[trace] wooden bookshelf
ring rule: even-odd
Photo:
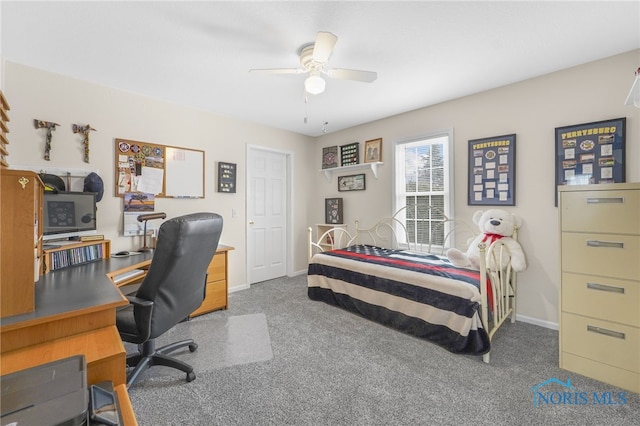
[[[7,157],[9,154],[7,146],[9,142],[7,135],[9,131],[8,125],[9,119],[8,111],[11,109],[2,91],[0,91],[0,168],[4,168],[8,167],[8,162]]]
[[[45,273],[64,268],[93,262],[104,259],[109,258],[110,254],[110,240],[98,240],[96,241],[86,241],[60,242],[50,244],[52,245],[59,245],[59,247],[51,248],[44,248],[44,271]]]

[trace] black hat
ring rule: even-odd
[[[56,175],[44,173],[40,173],[39,176],[42,181],[44,185],[44,190],[54,192],[56,193],[60,191],[65,191],[66,187],[64,182],[62,178]]]
[[[93,172],[92,172],[86,176],[84,180],[84,187],[83,192],[96,192],[96,202],[99,202],[103,198],[104,187],[103,182],[99,175]]]

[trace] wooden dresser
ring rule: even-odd
[[[208,273],[205,299],[200,307],[191,314],[192,317],[204,314],[215,310],[228,308],[228,252],[234,248],[220,244],[217,249],[208,269]]]
[[[561,237],[561,285],[560,294],[559,361],[560,367],[633,392],[640,393],[640,182],[560,187],[559,192],[559,206]]]

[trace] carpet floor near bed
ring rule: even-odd
[[[492,344],[491,365],[483,364],[481,357],[452,354],[437,346],[369,321],[335,307],[309,300],[307,296],[306,275],[263,282],[230,295],[229,309],[201,316],[186,324],[199,329],[198,321],[221,326],[235,317],[264,315],[272,357],[266,356],[265,334],[258,321],[245,321],[247,345],[226,345],[223,338],[210,345],[206,342],[215,334],[203,333],[196,336],[200,348],[193,354],[197,380],[187,383],[182,372],[170,370],[141,378],[129,391],[139,425],[496,425],[636,425],[640,416],[640,396],[558,368],[558,335],[555,331],[524,323],[506,324],[499,330]],[[240,360],[232,352],[254,347],[262,356],[246,357],[242,363],[222,362],[210,367],[217,356]],[[552,379],[565,383],[570,380],[571,390],[556,381],[537,388],[550,402],[535,398],[534,388]],[[205,347],[217,347],[217,355],[205,353]]]

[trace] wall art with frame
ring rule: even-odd
[[[227,193],[236,193],[236,175],[237,165],[234,163],[218,162],[218,192]]]
[[[382,157],[382,138],[377,138],[379,139],[367,140],[365,143],[365,149],[364,162],[367,163],[380,162]]]
[[[509,134],[500,136],[470,140],[468,148],[468,205],[493,206],[514,206],[516,201],[516,184],[515,180],[516,154],[516,134]]]
[[[345,176],[338,176],[338,191],[342,192],[347,191],[366,190],[365,175],[364,173],[360,174]]]
[[[326,198],[325,201],[325,224],[343,224],[343,198]]]
[[[560,127],[555,128],[555,172],[556,176],[555,197],[555,206],[558,202],[558,186],[565,185],[581,185],[625,182],[625,149],[626,117],[614,119]]]
[[[338,167],[338,146],[324,147],[322,157],[322,169]]]

